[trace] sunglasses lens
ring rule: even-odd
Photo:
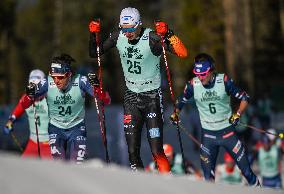
[[[208,73],[203,73],[199,74],[196,74],[196,76],[202,79],[207,77]]]
[[[65,78],[65,76],[52,76],[53,79],[56,79],[61,80]]]
[[[124,33],[129,32],[130,33],[135,31],[137,29],[135,28],[121,28],[122,32]]]

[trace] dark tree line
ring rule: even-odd
[[[283,88],[284,58],[283,38],[284,32],[284,0],[269,1],[261,0],[182,0],[178,1],[170,0],[149,1],[125,0],[118,1],[114,0],[87,0],[83,1],[69,0],[0,0],[0,104],[15,103],[23,91],[30,70],[36,68],[42,69],[47,73],[51,57],[62,52],[71,54],[76,60],[75,68],[84,72],[91,70],[96,70],[96,60],[88,57],[88,41],[89,37],[88,26],[89,21],[94,18],[100,18],[102,23],[102,39],[105,39],[114,28],[118,28],[118,22],[121,9],[128,6],[139,8],[145,26],[152,27],[155,19],[165,20],[174,31],[185,43],[189,50],[190,56],[183,60],[168,56],[170,68],[172,72],[175,91],[180,92],[183,88],[184,82],[192,76],[191,71],[194,54],[201,52],[207,52],[215,57],[217,69],[226,72],[250,92],[251,96],[257,96],[265,91],[272,92],[276,101],[284,108],[281,100],[284,96]],[[122,97],[122,89],[124,82],[118,55],[116,51],[108,53],[101,58],[104,70],[104,86],[110,90],[114,102],[120,102]]]

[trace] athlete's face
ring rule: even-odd
[[[128,40],[132,40],[136,39],[139,35],[141,28],[139,25],[121,25],[121,30],[123,33],[128,39]]]
[[[201,81],[202,85],[207,85],[212,78],[213,73],[211,72],[207,72],[209,73],[201,74],[196,74],[196,75],[199,79]]]
[[[71,78],[71,73],[66,73],[66,74],[55,76],[51,76],[53,79],[55,84],[59,90],[62,90],[66,88],[69,82],[70,76]]]

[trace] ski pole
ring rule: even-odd
[[[165,49],[164,40],[164,36],[160,35],[162,47],[164,61],[166,69],[168,83],[171,96],[172,104],[173,102],[174,111],[176,111],[176,107],[174,94],[172,86],[171,76],[170,75],[170,71],[168,65],[166,53]],[[180,150],[182,155],[183,163],[184,168],[185,166],[185,160],[183,148],[180,132],[179,125],[176,125],[178,138],[179,142]],[[178,120],[177,122],[179,122]]]
[[[95,103],[97,111],[97,113],[99,121],[101,132],[102,137],[104,146],[105,148],[105,152],[106,162],[109,163],[110,163],[109,155],[108,153],[107,140],[106,135],[105,122],[102,120],[105,118],[101,118],[101,116],[99,104],[96,96],[95,99]]]
[[[182,129],[187,136],[196,144],[205,152],[209,155],[210,155],[210,150],[207,148],[195,138],[192,134],[187,131],[185,127],[183,127],[179,122],[178,126],[179,124],[180,129]]]
[[[23,151],[23,149],[18,140],[13,131],[9,132],[11,133],[12,138],[14,142],[20,150],[22,153]]]
[[[38,155],[39,159],[41,157],[40,150],[39,140],[38,129],[38,117],[36,113],[35,101],[33,101],[33,105],[32,103],[33,108],[35,123],[36,133],[37,141]]]
[[[109,158],[107,142],[106,133],[105,115],[104,110],[104,105],[102,100],[101,105],[101,107],[98,103],[98,101],[95,97],[95,100],[97,111],[98,116],[100,124],[101,131],[103,142],[105,148],[105,152],[106,162],[109,163],[110,163],[110,159]],[[100,43],[99,34],[97,31],[96,36],[97,54],[98,69],[99,75],[98,74],[99,79],[100,87],[99,93],[100,91],[102,95],[103,90],[102,71],[100,56]],[[97,20],[100,24],[100,19],[98,19]]]
[[[259,132],[262,133],[268,134],[281,138],[279,139],[283,139],[284,138],[284,134],[282,133],[276,134],[265,130],[260,128],[255,127],[251,125],[250,125],[240,122],[241,125],[249,128]]]

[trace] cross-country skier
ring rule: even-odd
[[[259,185],[259,182],[256,176],[252,171],[249,164],[246,153],[245,148],[242,143],[238,138],[235,131],[235,127],[238,123],[241,115],[248,105],[249,97],[246,92],[238,88],[234,83],[226,74],[222,74],[215,72],[214,61],[212,57],[205,53],[200,53],[195,58],[193,72],[196,76],[186,84],[183,94],[177,99],[177,108],[171,116],[171,120],[178,121],[179,114],[186,102],[193,97],[198,108],[202,128],[201,139],[203,146],[209,149],[210,154],[201,149],[200,157],[205,179],[214,181],[215,177],[215,170],[216,160],[220,146],[224,147],[234,159],[239,168],[246,179],[249,185]],[[237,111],[233,114],[230,104],[230,97],[234,97],[240,100],[240,103]]]
[[[156,22],[156,31],[143,27],[140,18],[140,14],[138,10],[134,8],[128,7],[121,11],[119,26],[119,30],[113,31],[110,35],[104,42],[100,41],[100,55],[115,47],[118,49],[124,74],[126,86],[124,97],[124,128],[128,149],[130,166],[134,171],[138,169],[144,169],[140,155],[141,133],[143,125],[146,122],[147,135],[153,157],[157,164],[160,172],[169,172],[170,168],[168,161],[163,151],[163,110],[161,84],[160,61],[160,57],[162,53],[161,34],[165,43],[166,50],[180,57],[187,57],[187,50],[180,40],[172,31],[168,29],[168,25],[164,22]],[[97,57],[97,50],[96,37],[100,30],[100,23],[97,21],[91,21],[89,28],[90,32],[89,51],[91,57]]]
[[[224,155],[224,163],[222,164],[217,165],[216,170],[216,179],[218,182],[232,184],[241,184],[243,178],[241,172],[237,166],[236,167],[235,162],[228,152],[225,152]]]
[[[262,180],[262,186],[264,187],[268,187],[277,189],[281,189],[282,187],[282,183],[281,174],[282,170],[281,165],[283,154],[283,148],[281,148],[281,140],[276,138],[276,136],[269,134],[263,134],[261,141],[261,143],[255,148],[256,150],[256,156],[261,178]],[[276,130],[272,128],[267,131],[274,134],[276,134]]]
[[[27,115],[29,123],[29,128],[30,134],[28,142],[21,157],[38,157],[38,152],[37,139],[35,122],[37,123],[40,152],[40,157],[42,158],[51,159],[50,147],[48,143],[49,138],[48,133],[48,109],[46,100],[45,96],[35,99],[35,109],[37,118],[34,117],[34,111],[32,106],[26,109],[22,106],[22,102],[27,96],[23,95],[16,106],[13,110],[5,126],[4,131],[5,134],[9,134],[13,129],[13,124],[25,111]],[[29,77],[29,83],[37,84],[45,78],[45,74],[39,69],[34,69],[36,70],[31,71]]]
[[[49,113],[49,126],[48,130],[49,134],[49,142],[51,149],[51,153],[54,159],[59,159],[75,161],[80,164],[85,159],[86,149],[86,131],[84,119],[85,119],[85,97],[86,93],[94,97],[94,90],[92,86],[96,87],[95,91],[99,91],[99,79],[95,76],[90,76],[90,80],[85,77],[71,71],[71,62],[75,61],[72,57],[66,54],[63,54],[52,59],[48,78],[41,81],[38,85],[32,84],[28,85],[26,93],[29,97],[29,101],[24,102],[25,106],[32,101],[33,98],[38,98],[42,96],[46,96]],[[95,92],[100,100],[103,100],[105,104],[110,104],[110,99],[108,93]]]

